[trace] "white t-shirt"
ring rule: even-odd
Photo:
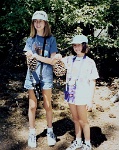
[[[90,81],[95,79],[99,78],[98,72],[96,66],[96,65],[93,59],[89,58],[88,56],[84,57],[68,56],[62,59],[62,60],[64,63],[67,70],[66,81],[67,84],[73,83],[75,82],[76,84],[75,95],[73,99],[73,101],[66,98],[65,99],[67,102],[72,103],[78,105],[82,105],[86,104],[90,101],[91,97],[91,94],[90,89],[91,91],[90,85]],[[73,61],[74,59],[74,63]]]

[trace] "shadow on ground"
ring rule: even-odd
[[[61,140],[59,138],[58,140],[58,136],[63,136],[66,132],[70,132],[68,133],[75,138],[74,124],[73,123],[71,119],[69,118],[66,118],[59,120],[53,123],[53,127],[55,135],[57,136],[57,141]],[[91,134],[91,143],[93,147],[99,147],[101,144],[102,143],[107,140],[106,136],[103,134],[100,127],[95,126],[90,128]],[[37,140],[41,137],[45,137],[46,135],[46,128],[41,134],[37,135]],[[84,141],[84,138],[82,134],[82,138]]]

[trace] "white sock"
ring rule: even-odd
[[[77,143],[80,144],[82,143],[82,138],[76,138]]]
[[[52,128],[47,128],[47,133],[53,132],[53,128],[51,127]]]
[[[89,141],[85,141],[85,144],[90,146],[91,145],[90,140]]]
[[[29,128],[29,131],[31,134],[35,134],[35,128]]]

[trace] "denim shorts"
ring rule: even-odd
[[[48,82],[40,81],[40,84],[39,82],[41,89],[49,89],[53,88],[53,82]],[[25,81],[24,88],[29,89],[34,89],[34,88],[31,81],[26,79]]]
[[[51,73],[47,74],[44,74],[42,78],[38,81],[41,81],[39,82],[41,89],[49,89],[53,88],[53,74]],[[33,84],[33,83],[37,83],[35,79],[32,77],[32,80],[31,78],[29,70],[27,70],[27,73],[24,85],[24,88],[29,89],[34,89]]]

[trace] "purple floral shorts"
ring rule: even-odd
[[[65,97],[65,99],[68,103],[69,102],[73,103],[75,99],[75,98],[76,84],[72,85],[70,85],[66,84],[66,88],[64,93]]]

